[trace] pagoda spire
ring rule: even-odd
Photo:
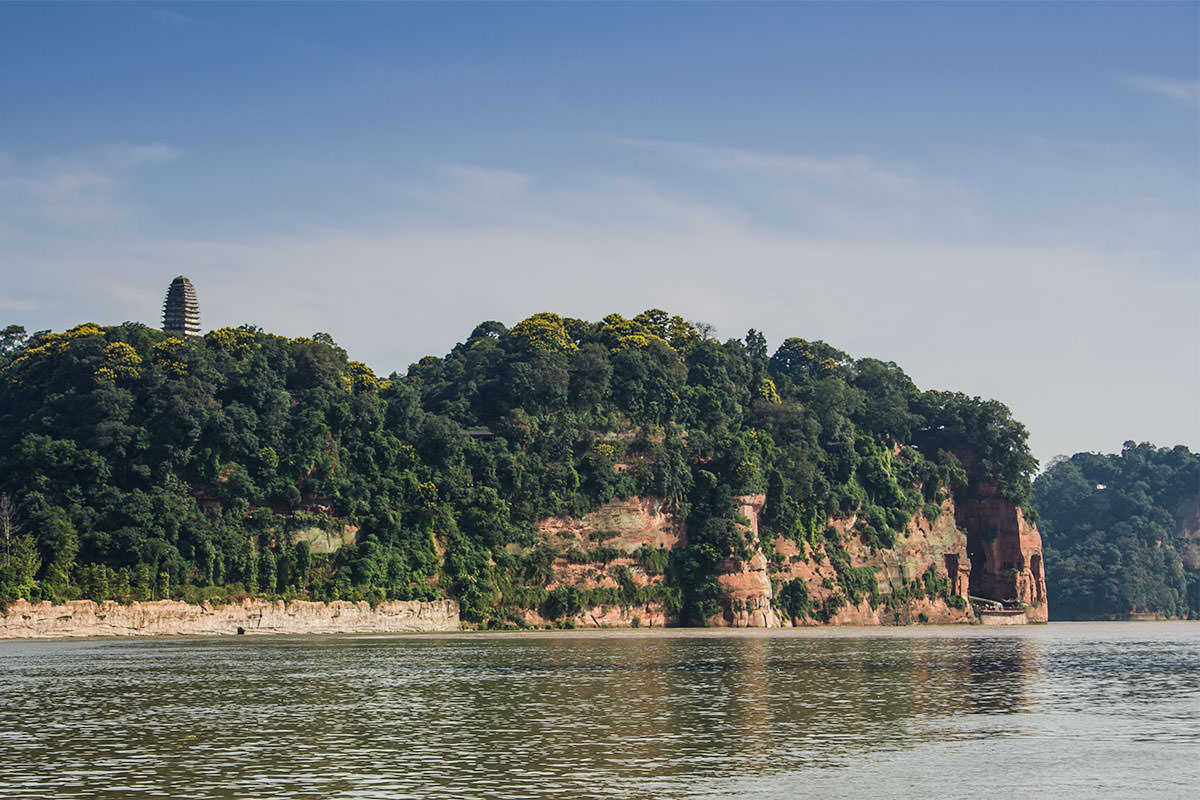
[[[180,275],[171,282],[164,302],[162,328],[164,332],[182,334],[188,336],[199,336],[200,329],[199,307],[194,287],[187,277]]]

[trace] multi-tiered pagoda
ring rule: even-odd
[[[194,336],[200,335],[200,323],[198,303],[195,290],[189,279],[181,275],[172,280],[164,302],[162,329],[166,332]]]

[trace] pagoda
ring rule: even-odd
[[[200,323],[198,303],[194,287],[188,278],[182,275],[175,278],[170,285],[164,302],[162,328],[164,332],[195,336],[200,335]]]

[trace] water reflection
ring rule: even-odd
[[[967,673],[969,677],[966,712],[984,714],[1010,714],[1032,711],[1035,707],[1035,687],[1042,681],[1045,665],[1044,643],[1033,639],[1013,637],[1012,638],[978,639],[968,641]]]
[[[852,797],[856,779],[884,785],[911,770],[910,759],[948,757],[956,745],[987,748],[944,765],[960,779],[988,781],[1030,763],[1030,745],[1096,772],[1079,752],[1097,741],[1153,747],[1157,760],[1175,758],[1173,775],[1193,760],[1200,723],[1199,628],[1179,626],[1140,639],[1053,627],[993,635],[976,629],[934,634],[861,631],[836,635],[789,633],[719,636],[678,632],[647,635],[279,639],[6,643],[0,649],[0,748],[0,797],[250,797],[329,798],[686,797],[744,795],[794,797],[796,782],[843,776],[818,796]]]

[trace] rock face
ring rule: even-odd
[[[722,610],[706,621],[712,626],[780,628],[780,622],[773,606],[773,585],[767,571],[768,563],[762,551],[756,550],[748,561],[729,560],[717,566],[717,580],[722,592],[718,602]],[[757,542],[759,531],[759,515],[765,504],[766,497],[762,494],[735,497],[735,501],[738,505],[738,513],[747,520],[748,531]]]
[[[1020,508],[1011,501],[998,496],[993,487],[983,484],[976,487],[972,497],[962,502],[956,512],[957,525],[967,532],[967,552],[970,562],[970,591],[971,595],[1007,603],[1025,604],[1028,621],[1043,622],[1049,619],[1040,535],[1035,526],[1026,520]]]
[[[124,605],[113,602],[74,601],[59,605],[45,603],[31,604],[22,600],[11,603],[0,617],[0,638],[34,638],[100,636],[236,635],[240,627],[247,635],[262,634],[391,633],[452,631],[460,629],[458,604],[450,600],[429,602],[391,601],[372,606],[366,602],[290,602],[246,599],[242,602],[223,605],[194,605],[176,601],[141,602]]]
[[[918,512],[898,535],[894,547],[880,550],[865,543],[855,530],[856,518],[827,521],[848,560],[835,563],[821,533],[804,542],[778,536],[758,548],[760,516],[766,502],[763,494],[735,497],[748,537],[756,546],[748,559],[723,561],[716,568],[719,610],[705,622],[718,627],[772,627],[821,624],[846,625],[906,624],[910,622],[957,623],[979,621],[966,598],[973,596],[1025,605],[1021,621],[1046,621],[1047,607],[1040,535],[1012,502],[1004,499],[988,486],[976,486],[965,501],[943,500],[933,521]],[[687,530],[657,498],[614,499],[586,517],[546,519],[539,532],[559,552],[547,590],[567,585],[582,590],[618,587],[623,570],[635,587],[664,586],[663,574],[648,571],[635,555],[643,546],[659,552],[687,547]],[[568,621],[578,627],[659,626],[679,623],[678,614],[659,601],[649,604],[589,606]],[[781,587],[798,581],[807,592],[809,614],[789,619],[777,600]],[[849,597],[838,570],[869,570],[876,580],[876,595]],[[530,610],[524,621],[536,625],[553,623]]]
[[[966,534],[956,527],[953,500],[944,500],[936,519],[932,521],[919,514],[911,518],[891,549],[874,549],[864,544],[854,531],[856,518],[830,521],[849,556],[851,566],[873,568],[878,586],[878,601],[838,604],[837,599],[843,596],[834,564],[822,550],[810,543],[801,544],[788,538],[778,537],[773,541],[773,557],[769,570],[777,586],[799,579],[807,588],[813,612],[808,617],[781,620],[784,626],[821,624],[819,619],[823,608],[831,625],[890,625],[924,621],[932,623],[961,623],[975,620],[966,601],[970,577],[970,563],[966,554]],[[907,589],[912,583],[921,583],[931,568],[935,577],[949,582],[947,597],[963,597],[962,608],[951,606],[946,597],[909,596]]]
[[[650,571],[633,556],[642,548],[663,553],[687,546],[685,525],[669,512],[660,498],[634,496],[627,499],[613,499],[595,511],[580,518],[547,518],[539,524],[539,535],[561,553],[552,564],[553,576],[545,588],[551,591],[560,586],[569,586],[584,589],[620,589],[619,575],[627,569],[630,582],[636,587],[663,586],[665,579],[661,572]],[[626,605],[589,605],[568,620],[575,627],[663,627],[679,623],[679,614],[661,601]],[[534,609],[524,613],[526,625],[547,625],[556,621],[544,618]],[[595,560],[595,556],[603,550],[608,552],[603,559]]]
[[[332,532],[315,526],[295,531],[292,535],[297,542],[302,540],[308,542],[312,554],[328,554],[333,553],[343,547],[355,545],[358,529],[355,525],[343,525],[340,530]]]
[[[539,526],[541,533],[560,541],[573,540],[581,547],[588,547],[594,532],[611,532],[610,543],[629,553],[644,545],[653,548],[664,547],[669,549],[686,546],[686,534],[682,524],[666,509],[663,500],[654,497],[640,498],[636,496],[624,500],[614,499],[581,518],[546,518]]]
[[[1195,495],[1190,502],[1190,517],[1185,523],[1181,533],[1178,546],[1182,563],[1185,569],[1193,571],[1200,571],[1200,495]]]
[[[767,571],[768,562],[762,552],[755,552],[748,561],[727,561],[717,566],[717,580],[722,592],[718,601],[722,611],[706,620],[710,626],[727,627],[752,627],[773,628],[781,626],[773,606],[773,586]]]

